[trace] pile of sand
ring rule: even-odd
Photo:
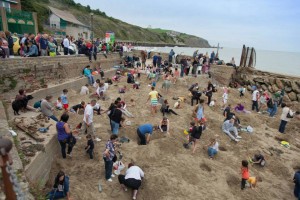
[[[100,102],[103,108],[107,108],[119,95],[127,101],[132,97],[136,102],[136,107],[128,107],[128,110],[134,114],[135,118],[128,118],[132,124],[119,130],[121,136],[126,136],[130,138],[130,143],[123,144],[121,148],[125,165],[133,161],[145,171],[145,178],[138,195],[138,199],[150,200],[171,199],[231,199],[252,199],[284,199],[289,200],[294,199],[292,178],[294,174],[294,169],[300,168],[299,154],[300,144],[298,137],[300,130],[299,122],[293,121],[287,124],[286,135],[280,135],[277,131],[280,122],[279,117],[281,108],[275,118],[255,113],[247,114],[238,114],[241,120],[242,125],[251,125],[254,129],[254,133],[250,134],[243,132],[239,134],[244,138],[238,143],[232,142],[226,135],[221,132],[221,126],[223,121],[222,110],[220,109],[222,90],[215,93],[213,98],[217,99],[218,105],[214,108],[205,107],[205,116],[208,120],[208,127],[201,138],[200,145],[195,154],[191,155],[191,150],[183,149],[183,143],[187,141],[182,131],[190,126],[192,108],[189,101],[184,105],[184,109],[178,110],[179,116],[168,115],[171,125],[170,138],[159,132],[155,132],[149,146],[137,146],[136,126],[145,123],[153,123],[158,124],[162,118],[162,114],[158,113],[152,118],[146,102],[150,89],[144,76],[140,90],[131,90],[123,95],[118,94],[117,86],[110,86],[108,93],[110,100]],[[48,186],[52,186],[55,175],[60,170],[64,170],[70,177],[70,189],[71,195],[75,200],[118,199],[131,199],[131,192],[122,191],[116,177],[111,184],[106,182],[104,176],[104,163],[102,157],[105,143],[109,137],[109,123],[107,114],[93,116],[96,129],[96,135],[103,140],[95,144],[95,160],[90,160],[84,149],[86,142],[84,136],[77,143],[73,151],[73,157],[64,160],[58,157],[53,166]],[[250,166],[250,176],[260,176],[264,179],[255,190],[248,189],[241,192],[240,185],[240,170],[241,160],[252,156],[258,151],[263,152],[267,160],[267,166],[263,168],[256,166]],[[176,85],[172,85],[171,90],[167,96],[161,88],[161,81],[157,85],[157,90],[168,100],[171,106],[174,102],[172,96],[187,95],[187,86],[195,82],[200,83],[201,88],[206,87],[208,79],[205,75],[197,78],[189,77],[179,81]],[[217,137],[222,149],[214,160],[210,160],[207,155],[207,151],[203,149],[211,137]],[[251,94],[246,94],[245,98],[240,99],[238,91],[231,89],[229,96],[229,102],[233,105],[241,101],[246,103],[246,109],[250,110],[251,102]],[[89,97],[82,97],[71,91],[69,97],[72,106],[82,100],[90,101]],[[82,119],[83,115],[71,115],[70,122],[74,128]],[[277,137],[281,137],[290,142],[292,148],[288,149],[279,145]],[[104,191],[99,194],[98,187],[99,179]],[[118,86],[127,85],[124,78]]]

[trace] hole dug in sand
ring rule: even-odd
[[[201,165],[200,163],[200,168],[205,171],[211,172],[212,171],[211,166],[210,168],[207,164],[203,163]]]
[[[236,187],[234,186],[239,185],[240,181],[240,180],[237,176],[233,175],[228,175],[226,181],[229,187],[234,187],[232,186]]]
[[[225,147],[221,146],[219,148],[220,151],[227,151],[227,149]]]

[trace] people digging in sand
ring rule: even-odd
[[[116,151],[115,144],[117,142],[118,136],[114,134],[113,133],[110,137],[110,140],[108,140],[105,146],[105,150],[103,153],[103,158],[105,165],[105,178],[108,182],[112,182],[112,179],[110,179],[116,176],[112,174],[113,167],[113,160],[116,155]]]
[[[127,191],[127,187],[133,190],[133,192],[132,199],[135,200],[137,197],[138,190],[141,185],[142,181],[142,180],[144,177],[144,173],[140,167],[136,166],[132,163],[130,163],[128,164],[128,168],[126,171],[125,175],[119,175],[118,178],[119,182],[124,190],[125,191]]]
[[[80,110],[84,109],[85,107],[85,102],[83,101],[79,104],[77,104],[73,106],[70,108],[70,112],[78,114]]]
[[[157,114],[157,109],[158,97],[159,99],[158,93],[155,89],[155,87],[151,87],[151,92],[149,94],[149,98],[148,96],[147,103],[150,99],[151,110],[151,114],[154,115],[156,112]]]
[[[161,109],[160,109],[163,114],[164,117],[165,115],[165,113],[171,113],[177,115],[178,115],[176,112],[169,108],[170,106],[167,99],[166,98],[162,104]]]
[[[198,144],[198,142],[201,136],[203,131],[204,131],[204,125],[202,121],[200,120],[199,120],[195,123],[196,122],[192,122],[190,123],[191,127],[189,132],[190,134],[188,143],[183,145],[186,148],[188,148],[191,143],[193,145],[193,149],[192,154],[194,154],[197,148]]]
[[[84,112],[83,123],[82,129],[82,133],[86,133],[92,135],[94,137],[95,137],[95,133],[93,121],[93,116],[94,112],[93,107],[95,106],[96,102],[96,100],[92,100],[90,104],[85,104]]]
[[[232,117],[230,120],[226,120],[223,124],[222,127],[222,131],[232,139],[233,141],[238,142],[242,137],[238,135],[238,131],[236,127],[234,125],[235,121]],[[233,132],[233,136],[232,134]]]
[[[78,133],[78,131],[76,130],[72,130],[70,129],[70,125],[67,123],[69,119],[69,115],[66,113],[64,113],[61,117],[60,121],[56,124],[57,133],[57,137],[60,144],[61,148],[62,157],[65,159],[67,155],[70,157],[71,157],[71,153],[73,148],[76,143],[76,140],[74,136],[73,137],[73,133]],[[66,148],[68,144],[68,150],[66,155]]]
[[[248,161],[246,160],[244,160],[242,161],[241,172],[242,177],[241,182],[241,190],[244,190],[246,186],[246,182],[249,178],[249,174]]]
[[[41,112],[46,116],[57,122],[59,121],[55,116],[53,112],[56,109],[52,106],[51,102],[52,100],[52,96],[50,95],[48,95],[43,101],[42,99],[41,106]]]
[[[144,125],[140,125],[137,129],[137,134],[140,140],[140,145],[145,145],[149,143],[150,141],[151,136],[153,133],[153,129],[154,129],[152,124],[142,124]]]
[[[86,153],[89,154],[90,159],[93,159],[94,157],[94,142],[92,137],[89,133],[86,137],[87,141],[87,146],[85,148]]]
[[[259,153],[260,154],[255,154],[253,158],[251,160],[251,164],[255,164],[259,165],[263,167],[266,165],[266,161],[263,155]]]
[[[170,123],[168,118],[167,117],[163,117],[162,121],[161,119],[159,126],[158,124],[158,128],[162,133],[165,132],[168,134],[169,134],[170,127]]]
[[[218,141],[214,138],[212,138],[211,137],[210,142],[208,145],[208,155],[210,159],[213,159],[218,152],[219,150],[219,145]]]

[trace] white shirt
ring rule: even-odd
[[[210,147],[214,149],[217,151],[219,151],[219,143],[217,142],[212,146]]]
[[[93,108],[94,109],[98,110],[100,108],[100,104],[98,103],[97,102]]]
[[[57,99],[56,104],[56,106],[57,108],[62,109],[63,105],[61,101],[60,103]]]
[[[63,43],[64,47],[68,48],[70,44],[69,41],[68,37],[67,39],[66,37],[63,41]]]
[[[125,179],[129,179],[132,178],[137,180],[141,180],[142,177],[144,177],[144,172],[137,166],[133,166],[131,167],[127,170],[125,175]]]
[[[223,93],[223,97],[222,95],[223,99],[224,100],[228,100],[228,93]]]
[[[80,95],[84,95],[89,94],[89,90],[88,87],[84,86],[81,87]]]
[[[287,114],[290,113],[290,115],[293,115],[293,113],[291,109],[287,107],[285,107],[282,109],[282,113],[280,119],[284,121],[288,121],[286,122],[290,121],[290,118],[287,118]]]
[[[92,123],[93,121],[93,108],[89,103],[85,108],[84,112],[84,116],[83,121],[86,123]],[[86,115],[88,115],[88,117],[86,120]]]
[[[215,101],[213,100],[212,100],[209,105],[211,107],[215,105]]]
[[[252,95],[252,99],[253,101],[257,101],[258,99],[257,100],[257,95],[259,91],[258,90],[254,90],[256,91],[253,91]]]
[[[99,86],[100,85],[96,82],[94,82],[93,86],[94,88],[98,88]]]

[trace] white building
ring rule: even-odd
[[[85,39],[90,39],[91,33],[90,27],[86,25],[85,25],[76,19],[75,16],[70,13],[69,12],[60,10],[49,6],[49,8],[51,12],[51,14],[49,18],[50,25],[50,29],[54,30],[56,33],[56,35],[68,35],[72,36],[76,39],[80,37],[84,38]]]

